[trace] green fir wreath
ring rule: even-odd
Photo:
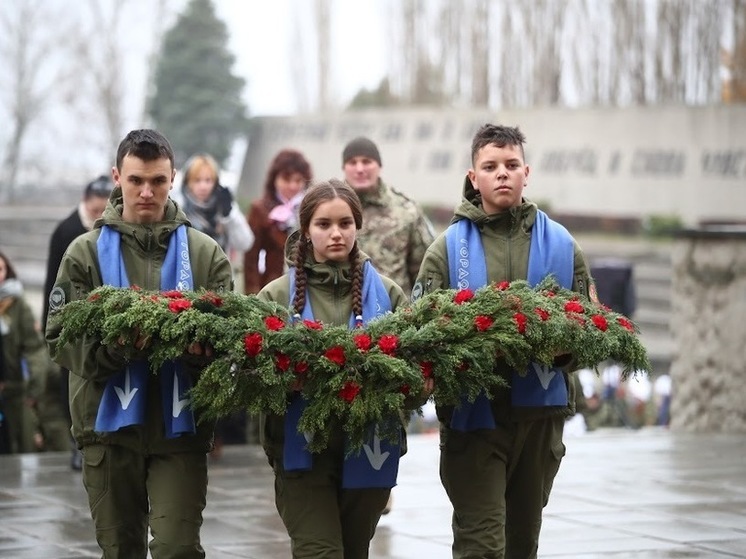
[[[326,428],[335,417],[346,431],[353,449],[360,448],[372,423],[384,423],[407,407],[422,392],[425,378],[434,378],[434,400],[439,404],[457,405],[465,395],[471,401],[481,392],[491,393],[506,382],[495,368],[498,360],[521,372],[533,361],[550,365],[558,355],[571,354],[574,368],[594,368],[605,360],[619,361],[626,375],[650,370],[650,363],[632,320],[563,288],[549,279],[532,289],[525,281],[495,283],[476,290],[440,290],[354,330],[290,316],[287,309],[249,295],[203,291],[145,291],[138,288],[99,287],[85,299],[70,302],[57,312],[62,327],[58,348],[86,334],[99,337],[102,344],[119,344],[135,358],[134,341],[143,336],[149,340],[148,353],[151,368],[155,373],[164,361],[179,358],[194,341],[212,346],[215,358],[203,371],[191,394],[192,404],[204,418],[218,418],[242,409],[254,413],[284,413],[290,391],[298,388],[309,402],[298,424],[299,431],[315,433],[309,448],[316,452],[326,447]]]

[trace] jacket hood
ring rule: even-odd
[[[515,207],[506,212],[494,215],[489,215],[485,213],[482,207],[481,195],[478,190],[474,188],[467,174],[464,180],[462,192],[462,199],[460,205],[456,208],[451,224],[463,219],[472,220],[477,226],[482,226],[489,222],[501,219],[504,216],[511,216],[515,219],[520,218],[527,228],[532,227],[535,220],[536,212],[538,208],[534,203],[524,197],[520,206]]]
[[[151,224],[143,224],[126,222],[122,219],[123,207],[123,198],[121,186],[116,186],[112,192],[106,207],[102,215],[94,224],[94,229],[100,228],[107,224],[124,236],[133,237],[143,246],[149,246],[148,235],[147,231],[152,231],[159,245],[167,247],[169,234],[182,224],[192,226],[182,209],[169,197],[166,203],[164,220]]]

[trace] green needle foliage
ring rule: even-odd
[[[351,450],[359,449],[375,423],[384,437],[396,436],[391,419],[405,410],[420,407],[428,397],[423,391],[426,377],[434,379],[433,397],[438,404],[458,405],[464,396],[473,401],[482,391],[489,396],[507,383],[504,368],[525,371],[532,362],[551,365],[557,356],[570,354],[573,368],[593,368],[609,358],[622,364],[625,376],[651,369],[634,324],[627,318],[547,280],[533,289],[524,281],[488,285],[477,290],[440,290],[354,330],[288,316],[287,309],[249,295],[199,292],[146,292],[136,288],[100,287],[83,300],[70,302],[58,311],[63,326],[58,348],[86,334],[98,336],[104,344],[119,343],[135,352],[133,345],[139,336],[149,339],[150,364],[155,374],[164,361],[179,358],[194,341],[212,346],[216,358],[205,368],[191,394],[193,406],[206,418],[221,417],[242,409],[255,413],[284,414],[290,393],[297,390],[309,402],[298,424],[299,431],[314,434],[308,447],[315,452],[326,447],[329,423],[338,420],[349,437]]]

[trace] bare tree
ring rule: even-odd
[[[472,103],[476,106],[485,107],[489,104],[490,92],[490,50],[489,45],[490,13],[488,0],[475,0],[475,4],[471,24],[471,39]]]
[[[3,102],[8,114],[6,130],[10,130],[0,172],[0,201],[12,200],[15,196],[23,157],[24,144],[31,126],[41,115],[60,84],[61,71],[49,58],[56,44],[56,34],[50,32],[56,23],[58,30],[62,20],[48,10],[41,0],[17,0],[3,3],[0,13],[0,34],[2,38],[0,53],[8,74],[3,80]]]
[[[730,97],[733,102],[746,102],[746,0],[733,0],[731,8],[733,43],[733,47],[728,66],[730,73]]]
[[[331,74],[330,70],[331,64],[330,47],[331,25],[330,0],[316,0],[315,5],[315,18],[318,48],[317,52],[318,58],[318,108],[323,111],[329,109],[331,105],[330,92],[330,78]]]

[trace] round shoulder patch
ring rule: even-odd
[[[423,294],[423,287],[422,282],[418,281],[417,281],[413,287],[411,294],[411,300],[414,301],[418,300]]]
[[[56,310],[60,308],[65,304],[66,300],[66,295],[64,290],[61,286],[57,286],[50,292],[49,301],[49,307],[51,311]]]

